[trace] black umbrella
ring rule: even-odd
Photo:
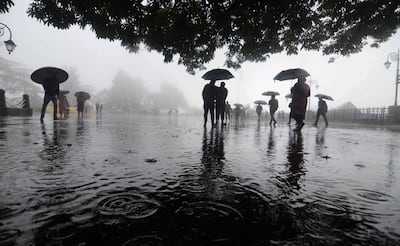
[[[82,91],[77,92],[75,93],[75,97],[79,98],[80,97],[84,99],[85,100],[91,99],[90,98],[90,94],[86,92]]]
[[[275,96],[280,95],[280,93],[275,91],[266,91],[268,92],[263,92],[262,95],[265,96]]]
[[[323,94],[317,94],[314,96],[320,98],[333,101],[333,98],[330,96]]]
[[[286,80],[291,80],[303,77],[304,78],[310,76],[310,75],[306,70],[299,68],[295,68],[297,69],[292,69],[284,70],[277,74],[277,75],[272,79],[281,81]]]
[[[205,73],[202,77],[203,79],[208,80],[227,80],[235,77],[227,70],[225,69],[213,69]]]
[[[31,74],[31,79],[35,82],[41,84],[45,81],[48,80],[54,81],[56,83],[61,83],[67,80],[68,78],[68,73],[65,71],[59,68],[53,67],[43,67],[38,69]]]
[[[243,105],[239,103],[232,104],[236,107],[243,107]]]
[[[263,105],[267,105],[268,103],[266,101],[262,100],[257,100],[253,103]]]
[[[60,89],[59,94],[64,94],[64,95],[69,93],[69,91],[67,90],[61,90]]]

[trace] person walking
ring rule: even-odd
[[[319,119],[319,118],[321,115],[324,119],[326,127],[328,127],[328,122],[326,114],[328,110],[328,107],[326,101],[321,97],[319,97],[318,108],[315,123],[313,125],[316,127],[318,123]]]
[[[221,118],[221,125],[224,125],[225,107],[225,101],[227,97],[228,93],[228,91],[225,87],[225,83],[223,82],[222,81],[220,87],[217,87],[216,101],[216,105],[217,123]]]
[[[300,131],[304,125],[304,122],[307,105],[307,99],[310,95],[310,87],[305,83],[306,79],[305,77],[301,77],[297,79],[299,80],[298,81],[291,89],[292,98],[291,109],[291,116],[296,122],[296,128],[293,130]]]
[[[256,107],[256,112],[258,117],[258,121],[260,121],[260,119],[262,112],[263,109],[261,105],[259,103]]]
[[[228,119],[230,122],[231,120],[232,109],[231,106],[228,101],[226,101],[225,108],[225,120],[227,123]]]
[[[68,117],[68,110],[69,104],[67,98],[65,94],[60,94],[58,100],[59,98],[59,109],[60,119],[67,119]]]
[[[270,111],[270,121],[269,125],[272,126],[272,122],[274,127],[275,127],[277,122],[275,118],[275,112],[277,111],[278,107],[278,102],[276,98],[275,99],[275,95],[272,95],[270,101],[269,99]]]
[[[44,123],[43,122],[43,120],[47,106],[50,101],[52,101],[53,105],[53,119],[56,120],[60,120],[57,116],[57,102],[59,95],[59,83],[55,81],[54,82],[51,78],[47,78],[42,84],[43,87],[45,92],[43,103],[41,110],[40,122]]]
[[[214,126],[215,124],[214,120],[215,114],[214,109],[215,109],[214,105],[216,98],[217,91],[217,87],[215,85],[215,80],[210,80],[210,82],[204,86],[202,93],[203,102],[204,102],[203,106],[204,110],[204,126],[206,126],[207,121],[208,113],[210,113],[211,119],[211,125]]]

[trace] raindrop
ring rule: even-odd
[[[106,197],[101,200],[98,204],[99,213],[109,216],[124,216],[131,219],[143,219],[151,216],[156,213],[161,205],[158,201],[150,199],[145,196],[138,194],[129,194],[121,194],[111,195]]]

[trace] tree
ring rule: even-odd
[[[7,94],[14,96],[19,96],[23,94],[28,94],[30,97],[31,107],[39,107],[41,103],[41,99],[40,95],[43,91],[42,86],[34,83],[30,78],[31,71],[30,71],[21,64],[16,62],[11,61],[0,57],[0,89],[4,89]]]
[[[185,108],[187,107],[187,103],[182,92],[174,86],[172,84],[166,83],[162,83],[160,87],[160,91],[156,93],[149,94],[147,98],[147,100],[151,101],[153,106],[153,108],[160,110],[164,109],[172,109]]]
[[[93,86],[87,85],[82,83],[77,72],[76,68],[72,67],[67,67],[69,68],[63,68],[68,74],[68,80],[64,82],[60,85],[60,89],[63,90],[67,90],[71,93],[67,94],[67,96],[70,105],[74,105],[76,102],[75,92],[79,91],[83,91],[87,92],[91,95],[94,94],[95,90]]]
[[[82,27],[90,26],[99,38],[121,41],[122,45],[132,51],[137,51],[140,44],[144,44],[150,50],[155,50],[163,54],[165,62],[170,62],[179,55],[178,63],[185,65],[188,71],[192,73],[214,58],[215,49],[226,48],[226,66],[237,68],[245,61],[263,61],[272,54],[284,51],[288,54],[296,54],[300,50],[321,50],[325,54],[337,53],[343,55],[359,52],[370,41],[371,46],[376,47],[394,34],[400,25],[400,1],[386,0],[269,0],[153,0],[144,1],[126,0],[83,1],[79,0],[33,0],[28,10],[28,15],[46,24],[62,29],[67,29],[76,24]]]
[[[124,112],[128,112],[137,111],[140,107],[141,102],[142,102],[147,92],[142,84],[140,80],[134,80],[128,75],[124,71],[119,71],[113,80],[112,86],[108,92],[108,96],[105,104],[108,109],[122,110]]]

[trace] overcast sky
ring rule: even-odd
[[[97,39],[94,33],[88,27],[84,30],[74,27],[68,30],[60,30],[44,25],[36,20],[27,16],[26,12],[30,0],[18,0],[8,13],[0,15],[0,22],[7,24],[13,31],[13,40],[17,45],[15,50],[10,56],[2,43],[0,49],[0,56],[4,58],[24,64],[33,71],[38,68],[44,66],[75,67],[78,72],[82,83],[91,85],[99,90],[110,87],[114,77],[119,70],[123,70],[133,78],[138,78],[144,81],[149,90],[156,90],[161,82],[173,83],[184,93],[189,105],[198,107],[202,106],[201,91],[206,82],[200,78],[205,71],[202,71],[193,76],[185,72],[185,67],[178,65],[174,62],[169,64],[163,63],[163,56],[157,53],[143,50],[138,53],[130,53],[120,46],[119,42],[111,42]],[[396,63],[392,61],[392,66],[387,70],[383,64],[390,52],[396,52],[400,45],[400,31],[379,48],[371,48],[367,47],[360,53],[354,54],[349,57],[337,57],[335,63],[328,63],[329,56],[323,56],[318,52],[303,52],[296,56],[288,56],[284,54],[273,55],[266,62],[258,63],[245,63],[240,70],[231,70],[235,77],[225,83],[229,91],[228,101],[232,103],[252,104],[257,99],[269,99],[260,94],[265,91],[272,90],[280,92],[279,100],[281,109],[287,109],[287,101],[284,97],[289,91],[294,81],[273,82],[272,78],[283,69],[302,67],[312,75],[308,78],[311,83],[312,95],[319,93],[328,94],[336,100],[328,103],[331,109],[348,101],[352,102],[359,107],[372,107],[394,105]],[[219,51],[212,62],[206,65],[207,69],[223,68],[224,62],[223,52]],[[313,97],[311,103],[312,108],[316,108],[317,100]],[[7,38],[3,36],[1,41]]]

